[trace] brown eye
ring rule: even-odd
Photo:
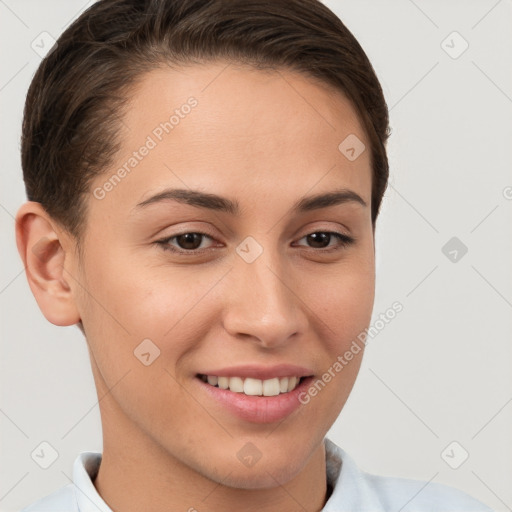
[[[186,234],[179,235],[175,237],[178,245],[181,249],[191,250],[198,249],[201,244],[203,235],[199,233],[184,233]]]
[[[302,240],[306,240],[309,246],[314,249],[334,249],[346,247],[354,243],[355,240],[353,238],[338,232],[321,231],[317,232],[311,233],[300,239]],[[330,246],[330,243],[333,239],[338,241],[338,245]]]
[[[323,248],[329,246],[331,238],[331,234],[326,232],[320,232],[314,233],[306,236],[307,241],[311,244],[312,247],[317,248]]]
[[[199,249],[203,249],[206,247],[201,247],[204,239],[214,240],[209,235],[199,232],[187,232],[163,239],[156,242],[159,245],[165,250],[177,252],[200,252]]]

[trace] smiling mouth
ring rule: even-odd
[[[276,377],[264,380],[246,377],[247,378],[235,376],[231,377],[199,374],[196,376],[206,383],[214,387],[250,396],[262,396],[269,397],[289,393],[298,387],[300,383],[308,377],[300,377],[296,376],[284,377]]]

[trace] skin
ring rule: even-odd
[[[243,510],[320,511],[326,500],[324,436],[342,410],[361,366],[362,349],[317,396],[280,422],[257,424],[242,420],[215,403],[199,387],[195,375],[202,370],[251,363],[267,366],[284,363],[306,366],[319,378],[370,323],[375,287],[374,234],[371,219],[371,167],[369,150],[350,162],[337,147],[351,133],[370,146],[353,107],[343,94],[288,69],[269,72],[218,62],[172,70],[164,67],[152,71],[139,83],[126,110],[119,134],[123,144],[111,167],[91,184],[91,190],[102,185],[171,113],[193,95],[199,103],[154,149],[101,200],[89,195],[83,259],[75,252],[75,240],[35,202],[26,202],[17,214],[17,241],[30,287],[45,317],[56,325],[71,325],[83,321],[101,412],[104,444],[102,464],[94,484],[112,510],[162,512],[172,510],[229,511]],[[242,210],[239,217],[174,201],[160,202],[138,210],[135,205],[167,187],[196,189],[238,200]],[[352,201],[300,214],[292,213],[292,205],[301,197],[347,188],[361,195],[367,206]],[[155,241],[181,233],[207,232],[196,255],[180,255],[163,249]],[[146,367],[134,355],[135,348],[147,337],[159,348],[161,355]],[[264,249],[254,262],[248,263],[234,250],[249,235]],[[318,232],[338,232],[355,237],[355,243],[343,248],[335,237],[315,246],[306,236]],[[249,441],[261,451],[261,459],[250,468],[241,463],[236,454]],[[173,239],[167,244],[186,251],[183,239]]]

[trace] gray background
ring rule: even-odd
[[[461,488],[499,511],[512,510],[512,468],[511,275],[512,143],[511,1],[330,0],[326,2],[357,37],[376,69],[390,107],[392,134],[389,144],[391,176],[377,230],[377,283],[374,320],[397,300],[405,307],[369,344],[355,389],[329,436],[351,454],[362,469],[373,473],[436,481]],[[57,328],[44,319],[28,287],[14,241],[14,215],[25,198],[19,156],[19,140],[24,96],[40,59],[30,44],[44,30],[56,38],[87,4],[78,0],[0,0],[0,36],[3,49],[0,80],[2,151],[0,202],[2,244],[0,272],[1,330],[1,437],[0,510],[14,511],[72,481],[72,463],[80,451],[102,450],[100,417],[85,343],[77,327]],[[29,455],[45,440],[60,454],[57,460],[45,471]],[[469,249],[466,255],[443,254],[442,248],[454,236]],[[454,58],[464,45],[455,30],[469,43],[468,50]],[[461,461],[466,451],[470,457],[457,469],[449,467]]]

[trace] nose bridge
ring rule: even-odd
[[[235,267],[231,273],[233,282],[230,286],[232,290],[225,318],[225,329],[234,336],[246,335],[265,346],[276,346],[286,341],[290,336],[303,330],[304,326],[304,319],[300,301],[294,292],[290,274],[283,263],[283,256],[278,250],[267,247],[259,249],[250,239],[245,246],[243,242],[238,248],[234,263]],[[257,252],[261,253],[252,260]],[[251,257],[247,256],[252,253]]]

